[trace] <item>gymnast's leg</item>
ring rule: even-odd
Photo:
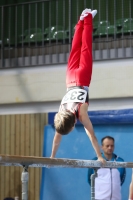
[[[84,18],[84,29],[82,35],[82,42],[81,53],[79,67],[76,74],[76,79],[78,83],[78,85],[85,86],[89,86],[90,84],[92,72],[92,34],[93,28],[92,19],[97,12],[96,10],[92,11]]]
[[[76,86],[77,84],[75,79],[75,75],[76,71],[79,67],[80,57],[81,53],[82,39],[83,28],[84,22],[83,20],[85,16],[86,16],[85,14],[86,10],[87,10],[89,9],[85,9],[82,13],[80,19],[83,19],[81,20],[79,20],[76,26],[75,32],[72,43],[72,46],[68,62],[66,78],[66,81],[67,87]]]

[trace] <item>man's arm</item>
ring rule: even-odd
[[[102,156],[100,150],[100,148],[98,144],[97,139],[94,133],[92,124],[90,120],[87,112],[88,108],[88,105],[86,104],[82,104],[80,108],[79,119],[84,126],[86,132],[89,138],[96,153],[99,161],[101,161],[104,165],[106,162]]]
[[[126,175],[126,168],[118,168],[118,170],[120,173],[121,185],[124,183]],[[124,162],[124,161],[121,157],[117,157],[116,161],[119,162]]]
[[[90,186],[91,186],[91,175],[94,174],[94,169],[93,168],[89,168],[88,171],[88,173],[87,180]],[[95,161],[99,158],[96,157],[91,160],[95,160]]]
[[[124,183],[126,175],[126,169],[125,168],[121,168],[121,176],[120,174],[121,181],[121,185]]]
[[[132,175],[131,182],[129,186],[129,200],[132,200],[133,198],[133,173]]]
[[[56,132],[54,137],[53,142],[52,149],[51,158],[54,158],[58,149],[62,136],[62,135]]]
[[[119,168],[120,173],[121,185],[124,183],[126,175],[126,168]],[[124,162],[123,158],[122,160],[121,158],[119,162]]]
[[[91,184],[91,175],[94,174],[94,169],[90,168],[88,170],[88,176],[87,179],[90,186]]]

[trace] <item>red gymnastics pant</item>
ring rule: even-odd
[[[75,33],[73,38],[72,47],[70,54],[67,68],[66,81],[67,89],[68,87],[77,86],[89,86],[90,84],[92,72],[92,29],[93,31],[92,22],[92,15],[90,14],[88,14],[88,16],[84,18],[84,20],[83,21],[79,20],[78,24],[77,22]]]

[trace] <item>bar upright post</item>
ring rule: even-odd
[[[94,168],[94,174],[91,175],[91,200],[95,200],[95,178],[98,176],[97,173],[98,168]]]
[[[22,200],[28,200],[28,185],[29,175],[28,170],[28,166],[23,166],[23,171],[21,176],[22,186]]]

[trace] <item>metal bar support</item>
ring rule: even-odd
[[[100,168],[94,168],[94,174],[91,175],[91,200],[95,200],[95,179],[98,175],[97,174],[97,170]]]
[[[29,175],[28,170],[28,166],[23,166],[23,171],[21,176],[22,186],[22,200],[28,200],[28,185]]]

